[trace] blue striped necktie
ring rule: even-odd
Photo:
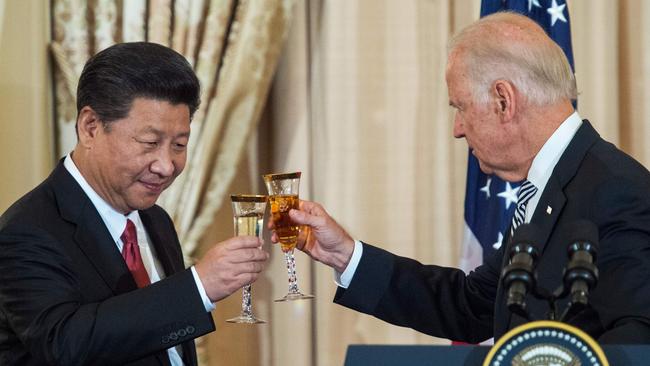
[[[511,227],[510,236],[512,237],[516,228],[524,222],[525,220],[526,207],[531,198],[535,195],[538,189],[529,181],[525,180],[520,187],[517,194],[517,206],[512,220]]]

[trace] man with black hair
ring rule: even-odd
[[[77,95],[77,146],[57,166],[46,180],[11,206],[0,218],[0,365],[94,365],[109,364],[150,365],[196,365],[197,359],[193,339],[215,329],[210,313],[216,302],[256,279],[268,257],[257,236],[234,237],[214,246],[191,268],[185,269],[179,241],[171,219],[163,209],[155,204],[159,196],[184,169],[190,130],[190,121],[200,102],[199,82],[191,67],[181,55],[161,45],[140,42],[118,44],[101,51],[87,62],[80,77]]]

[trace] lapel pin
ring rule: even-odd
[[[546,212],[549,216],[552,212],[552,207],[548,206],[547,205]]]

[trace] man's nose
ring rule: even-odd
[[[152,172],[164,177],[168,177],[172,175],[175,169],[174,161],[172,155],[169,148],[161,148],[158,153],[155,160],[151,163],[151,170]]]
[[[453,134],[455,138],[461,138],[465,137],[465,133],[463,124],[462,120],[458,117],[457,112],[454,118],[453,130]]]

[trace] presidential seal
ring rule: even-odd
[[[601,348],[590,336],[579,329],[564,323],[552,321],[536,321],[521,325],[511,330],[502,337],[492,348],[484,361],[483,366],[610,366]]]

